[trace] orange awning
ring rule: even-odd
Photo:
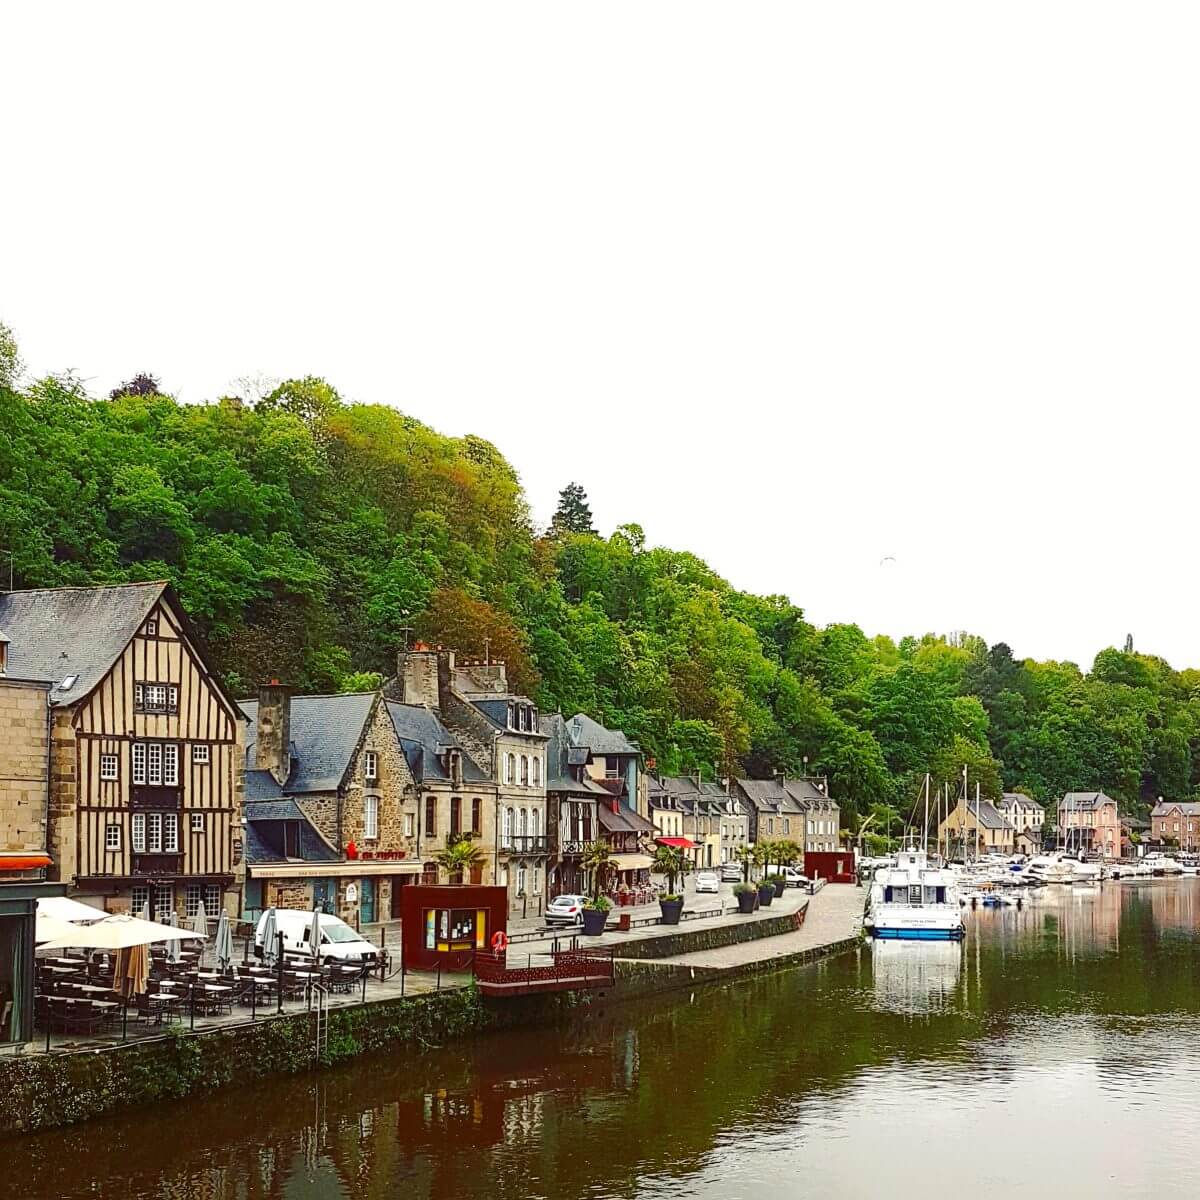
[[[51,858],[45,853],[38,854],[15,854],[0,852],[0,871],[29,870],[44,868],[51,865]]]
[[[660,844],[678,848],[689,849],[695,848],[695,843],[688,839],[683,837],[659,837],[655,840]]]

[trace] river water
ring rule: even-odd
[[[1200,1188],[1192,1167],[1200,1125],[1200,879],[1048,890],[1024,908],[974,913],[965,945],[882,943],[813,967],[640,1004],[602,1005],[568,1028],[507,1034],[421,1056],[357,1062],[319,1077],[277,1080],[0,1145],[0,1192],[7,1200],[91,1197],[169,1200],[340,1200],[344,1198],[714,1198],[955,1196],[973,1198],[1192,1197]]]

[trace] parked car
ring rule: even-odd
[[[554,898],[546,908],[545,918],[548,925],[582,925],[584,903],[588,897],[582,895],[564,894]]]
[[[719,894],[720,890],[721,879],[716,871],[706,870],[697,873],[695,877],[695,890],[696,894],[705,893]]]
[[[773,868],[771,872],[783,875],[786,881],[786,886],[791,887],[808,887],[812,881],[795,868],[790,866]]]
[[[334,915],[322,914],[319,920],[320,946],[316,956],[321,960],[333,960],[349,963],[375,963],[380,957],[379,949]],[[313,954],[314,950],[310,943],[312,912],[308,910],[275,909],[276,930],[283,935],[284,949]],[[264,912],[259,919],[254,934],[254,954],[263,957],[262,935],[268,912]]]
[[[720,878],[722,882],[741,882],[744,874],[742,866],[735,862],[728,862],[721,865],[720,870]]]

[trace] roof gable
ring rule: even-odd
[[[168,588],[164,581],[103,587],[61,588],[0,593],[0,624],[9,638],[7,674],[12,678],[47,681],[54,685],[50,695],[51,706],[73,705],[89,694],[105,677]],[[71,676],[76,677],[70,689],[59,690],[58,685]]]
[[[387,701],[387,708],[393,729],[401,743],[414,774],[419,781],[439,780],[448,782],[450,778],[441,756],[448,747],[461,751],[464,781],[479,782],[488,781],[490,777],[478,765],[444,723],[436,712],[424,706],[396,701]]]
[[[587,746],[594,755],[629,755],[636,756],[640,754],[640,748],[634,743],[621,730],[610,730],[584,713],[577,713],[567,721],[568,738],[571,744],[578,746]]]

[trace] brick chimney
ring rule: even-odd
[[[280,786],[285,785],[290,774],[291,764],[290,715],[291,688],[274,679],[259,688],[256,740],[256,768],[269,770]]]

